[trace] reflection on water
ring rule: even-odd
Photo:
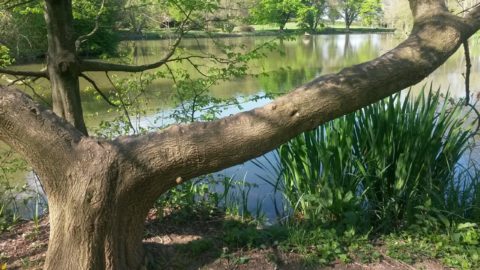
[[[226,97],[255,94],[261,91],[270,92],[280,92],[289,90],[319,75],[338,72],[342,68],[370,60],[386,52],[394,47],[401,41],[392,34],[354,34],[350,35],[319,35],[306,38],[302,36],[292,40],[281,40],[277,41],[283,53],[273,52],[268,52],[266,57],[250,64],[250,73],[266,72],[270,76],[250,77],[229,80],[212,87],[211,92],[214,97]],[[465,68],[465,62],[462,51],[459,51],[442,66],[419,85],[432,82],[436,88],[449,89],[455,97],[462,97],[465,89],[463,75]],[[132,64],[143,64],[159,60],[168,50],[172,41],[165,40],[157,41],[129,41],[121,44],[120,50],[125,57],[111,60],[126,62]],[[221,53],[217,46],[209,39],[188,39],[183,41],[181,47],[182,51],[193,54],[210,55],[217,55]],[[157,80],[150,87],[150,92],[157,97],[156,106],[162,108],[171,108],[172,104],[169,98],[172,92],[172,84],[165,80]],[[472,90],[478,90],[480,83],[480,50],[478,40],[472,40],[471,44],[472,72]],[[226,38],[219,40],[226,45],[239,46],[245,46],[247,51],[273,39],[265,37],[241,37],[239,38]],[[97,112],[104,112],[109,108],[104,102],[94,99],[90,93],[83,93],[83,99],[87,116]],[[111,87],[103,73],[89,73],[89,77],[93,78],[102,89],[108,92]],[[40,69],[41,64],[17,66],[19,70]],[[43,86],[47,89],[48,85],[44,79],[38,82],[37,87]],[[186,63],[177,65],[182,65],[194,73],[194,69]],[[118,73],[118,77],[128,77],[127,73]],[[82,88],[89,85],[82,80]]]
[[[252,62],[250,66],[250,73],[256,73],[265,72],[266,75],[256,77],[250,76],[239,79],[234,79],[220,83],[211,88],[211,96],[224,98],[255,95],[261,93],[281,93],[292,89],[319,75],[337,72],[346,67],[373,59],[393,48],[401,41],[391,34],[357,34],[353,35],[324,35],[305,37],[300,37],[290,40],[278,40],[280,52],[269,52],[265,58]],[[442,66],[422,82],[413,87],[414,93],[418,93],[422,86],[431,83],[434,88],[439,88],[443,91],[449,91],[453,97],[458,98],[465,96],[464,78],[462,74],[465,68],[465,61],[463,52],[459,51],[454,55]],[[140,64],[152,62],[161,58],[167,52],[172,41],[164,40],[160,41],[135,41],[122,43],[120,50],[126,57],[121,61],[133,64]],[[268,194],[272,191],[268,184],[260,182],[258,174],[265,174],[250,162],[222,171],[228,175],[246,176],[247,180],[257,182],[260,186],[257,192],[252,192],[251,207],[256,207],[257,203],[255,198],[261,199],[263,207],[270,217],[273,212],[273,205]],[[152,114],[143,118],[142,123],[153,123],[155,117],[171,110],[174,105],[171,98],[173,92],[171,82],[164,80],[156,80],[150,86],[148,92]],[[105,102],[95,99],[90,92],[82,94],[87,124],[91,127],[98,125],[100,119],[111,117],[108,112],[109,107]],[[189,39],[182,42],[181,49],[190,53],[207,54],[215,55],[220,53],[218,47],[209,39]],[[471,51],[472,66],[471,83],[472,95],[476,95],[480,89],[480,49],[478,40],[473,40],[470,45]],[[225,38],[220,40],[223,44],[236,46],[243,45],[248,49],[252,49],[259,45],[273,39],[265,37],[242,37],[240,38]],[[87,75],[96,80],[98,85],[107,93],[111,88],[103,73],[91,73]],[[243,104],[246,110],[268,102],[260,99],[259,103],[253,103]],[[21,69],[40,69],[42,65],[26,65],[17,67]],[[46,89],[49,85],[44,81],[39,80],[37,87]],[[237,112],[235,108],[225,111],[226,115]],[[118,77],[123,78],[130,75],[123,73],[116,73]],[[193,67],[182,64],[193,73]],[[82,87],[87,87],[86,81],[81,81]],[[20,182],[24,179],[18,179],[14,181]]]

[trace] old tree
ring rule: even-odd
[[[271,150],[299,133],[379,100],[420,81],[445,61],[480,28],[480,7],[472,8],[464,18],[449,13],[443,0],[409,0],[415,22],[411,35],[397,47],[372,61],[344,69],[339,73],[320,77],[263,107],[211,122],[172,126],[166,129],[140,136],[127,136],[106,140],[88,136],[83,118],[79,90],[79,77],[84,72],[117,70],[135,72],[159,67],[173,55],[168,51],[161,62],[143,66],[126,66],[83,60],[79,57],[73,34],[71,0],[44,0],[44,12],[48,35],[48,61],[46,69],[32,72],[0,70],[3,74],[49,78],[53,100],[53,112],[37,104],[26,95],[10,87],[0,88],[0,139],[24,156],[40,176],[49,200],[50,237],[45,269],[142,269],[145,260],[142,245],[143,222],[149,208],[160,195],[183,181],[251,159]]]

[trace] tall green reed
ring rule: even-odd
[[[479,208],[479,196],[478,171],[462,167],[459,161],[468,148],[471,129],[467,116],[461,103],[448,103],[448,96],[444,98],[430,89],[429,93],[413,98],[408,93],[406,97],[397,94],[346,116],[327,123],[312,131],[306,132],[278,148],[278,160],[275,166],[280,175],[277,183],[270,182],[283,193],[290,207],[297,216],[315,222],[337,222],[348,225],[363,225],[370,228],[373,224],[376,230],[386,231],[413,224],[427,212],[432,211],[451,218],[478,218]]]

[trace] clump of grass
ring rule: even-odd
[[[461,157],[468,149],[472,131],[462,104],[448,102],[448,96],[443,98],[430,89],[429,93],[414,98],[409,95],[403,98],[399,93],[351,114],[325,124],[315,130],[304,133],[278,148],[278,160],[275,166],[280,176],[277,182],[270,183],[282,192],[295,216],[313,223],[332,224],[347,229],[351,227],[372,229],[376,232],[385,232],[405,228],[415,224],[426,214],[452,221],[480,220],[479,178],[472,174],[472,170],[460,164]]]

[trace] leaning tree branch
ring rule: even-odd
[[[94,80],[89,77],[85,74],[81,73],[79,76],[83,78],[90,83],[95,90],[102,98],[102,99],[110,105],[114,107],[118,107],[118,105],[114,104],[100,89]]]
[[[29,80],[28,77],[18,77],[7,84],[8,87],[16,85],[17,83],[21,83],[23,85],[27,87],[32,91],[33,95],[43,102],[46,106],[51,107],[51,104],[46,100],[39,94],[37,92],[34,87],[29,83],[32,82],[33,82],[38,79],[38,77],[33,80]]]
[[[22,92],[9,87],[0,86],[0,139],[9,145],[22,156],[26,157],[28,162],[35,168],[40,168],[51,175],[63,175],[62,168],[68,167],[75,162],[75,157],[71,154],[74,150],[75,145],[82,139],[82,133],[49,110],[33,101],[29,96]],[[46,178],[46,188],[50,188],[58,183],[49,182]],[[62,164],[62,166],[51,166],[51,164]]]
[[[142,65],[126,65],[111,63],[96,61],[84,60],[80,62],[80,68],[81,72],[91,71],[92,72],[129,72],[136,73],[158,68],[171,61],[177,61],[180,59],[171,59],[181,42],[183,38],[184,32],[185,27],[193,11],[187,13],[186,17],[179,28],[180,33],[174,43],[171,47],[168,52],[163,58],[156,62],[150,64]]]
[[[30,82],[25,80],[24,82],[23,80],[23,84],[31,90],[35,97],[40,100],[49,108],[53,107],[52,106],[52,104],[46,100],[43,96],[40,95],[30,83]],[[31,81],[34,82],[34,80]]]
[[[8,75],[17,76],[31,77],[38,78],[47,78],[48,80],[48,73],[45,71],[27,71],[13,70],[2,68],[0,68],[0,74],[4,74]]]
[[[142,164],[142,172],[151,176],[134,179],[127,188],[146,187],[153,197],[182,182],[198,176],[225,168],[252,159],[272,150],[301,132],[315,128],[321,124],[366,106],[419,82],[441,65],[460,47],[465,39],[472,35],[479,29],[463,19],[441,10],[428,17],[423,11],[424,6],[420,4],[412,33],[406,40],[392,50],[374,60],[344,69],[339,73],[322,76],[275,100],[266,106],[207,123],[194,123],[187,125],[175,125],[161,131],[141,136],[128,136],[119,138],[114,141],[131,157],[136,157],[138,164]],[[438,0],[438,10],[442,6],[442,0]]]
[[[121,106],[130,128],[136,133],[136,130],[131,119],[127,106],[123,99],[123,96],[120,90],[117,88],[115,84],[110,77],[108,73],[109,72],[105,72],[105,75],[107,79],[113,88],[117,93]]]

